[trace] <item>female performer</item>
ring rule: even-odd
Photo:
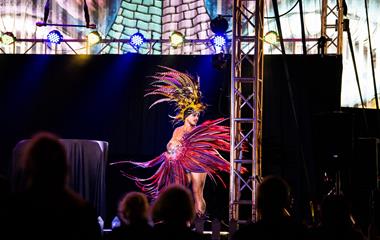
[[[179,150],[182,146],[184,135],[190,133],[196,125],[198,121],[200,113],[190,108],[185,111],[184,116],[184,123],[182,126],[178,127],[174,130],[173,135],[171,139],[167,145],[167,149],[169,153],[175,156],[176,152],[182,150]],[[192,185],[191,186],[195,203],[195,210],[198,215],[203,215],[205,211],[206,207],[206,203],[203,196],[203,191],[205,184],[207,174],[203,169],[199,169],[199,171],[188,171],[190,170],[185,171],[187,176],[187,183]]]
[[[229,151],[230,147],[229,127],[220,125],[219,124],[226,120],[222,118],[214,120],[207,121],[197,126],[199,115],[206,107],[201,101],[201,93],[199,89],[199,82],[192,77],[186,74],[170,68],[163,67],[166,71],[157,73],[153,78],[152,87],[145,96],[156,95],[162,97],[154,102],[150,107],[162,102],[170,102],[176,104],[176,116],[174,116],[174,123],[182,122],[183,124],[175,129],[172,137],[167,146],[167,150],[157,157],[147,162],[140,162],[126,161],[130,163],[145,168],[153,167],[159,165],[157,170],[150,178],[139,178],[123,172],[123,175],[136,181],[136,184],[148,195],[155,198],[162,189],[173,183],[191,186],[195,202],[195,209],[198,216],[204,215],[206,207],[203,191],[207,174],[213,181],[217,177],[224,184],[217,172],[222,171],[229,172],[230,167],[230,163],[221,156],[218,151]]]

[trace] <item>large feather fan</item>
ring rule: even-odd
[[[173,153],[165,152],[153,159],[145,162],[125,161],[121,163],[129,163],[144,168],[150,168],[159,166],[155,173],[151,176],[147,178],[140,178],[133,175],[131,173],[123,172],[123,175],[135,181],[138,187],[150,197],[155,198],[162,189],[173,183],[187,185],[186,172],[205,172],[215,182],[217,178],[225,185],[219,174],[222,172],[230,172],[230,163],[222,157],[219,151],[229,152],[230,148],[230,143],[229,126],[218,125],[227,119],[221,118],[219,119],[207,121],[197,126],[190,132],[183,137],[181,146]]]

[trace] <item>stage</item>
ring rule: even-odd
[[[144,97],[151,76],[159,70],[158,65],[171,67],[200,77],[200,85],[207,108],[200,121],[222,117],[229,118],[230,70],[229,55],[227,67],[220,69],[214,68],[211,55],[197,56],[167,56],[127,54],[123,55],[74,56],[64,55],[0,55],[2,67],[0,87],[1,130],[0,173],[10,176],[13,169],[14,149],[20,141],[31,137],[35,132],[43,130],[54,132],[64,139],[93,140],[107,142],[108,147],[103,164],[105,188],[95,194],[105,198],[98,210],[108,228],[112,219],[115,215],[118,201],[125,192],[138,190],[133,181],[122,176],[120,170],[129,171],[146,177],[152,172],[120,166],[109,166],[113,162],[125,160],[143,161],[151,159],[164,151],[173,130],[169,115],[173,108],[163,104],[149,109],[152,99]],[[354,169],[358,162],[368,161],[364,166],[373,166],[376,156],[361,157],[379,145],[365,142],[361,138],[380,138],[375,111],[340,107],[340,99],[342,64],[340,56],[300,55],[287,55],[293,96],[289,94],[289,86],[284,77],[281,55],[266,55],[264,67],[263,157],[263,175],[276,174],[285,178],[292,188],[293,202],[292,214],[301,220],[309,217],[308,201],[319,201],[331,189],[331,182],[320,181],[324,173],[334,175],[337,169],[344,171],[342,191],[354,197],[359,188],[351,183],[367,175],[368,168]],[[228,206],[229,188],[212,182],[208,179],[206,183],[205,195],[208,213],[228,223]],[[363,181],[368,191],[372,189],[376,178]],[[292,111],[290,96],[295,100],[296,117]],[[339,155],[339,161],[329,162],[335,154]],[[368,127],[364,127],[363,112],[367,119]],[[228,182],[228,173],[221,176]],[[297,117],[299,125],[294,124]]]

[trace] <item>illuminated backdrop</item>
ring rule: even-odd
[[[231,23],[231,15],[232,1],[226,0],[86,0],[89,7],[91,23],[95,23],[104,38],[111,39],[128,39],[133,34],[137,32],[143,33],[146,39],[159,40],[154,43],[144,45],[139,51],[144,54],[215,54],[215,49],[206,42],[195,42],[176,49],[166,42],[173,30],[180,31],[189,40],[206,40],[213,36],[209,26],[211,20],[219,14],[224,15]],[[43,20],[45,0],[1,0],[0,5],[0,33],[11,32],[19,39],[44,39],[49,31],[56,29],[62,32],[65,39],[84,39],[91,30],[86,28],[70,27],[36,27],[35,22]],[[369,108],[374,106],[374,92],[372,80],[369,45],[364,2],[353,0],[346,0],[348,11],[347,17],[350,21],[350,27],[363,97]],[[61,54],[88,53],[84,43],[73,42],[54,47],[28,42],[19,42],[13,46],[0,45],[0,53]],[[341,100],[342,106],[359,107],[360,103],[359,93],[346,34],[345,32],[343,47],[343,76]],[[85,24],[82,0],[55,0],[50,2],[50,11],[48,23],[79,24]],[[297,39],[301,38],[299,7],[296,0],[278,0],[283,35],[284,39]],[[303,0],[305,29],[307,39],[315,39],[320,37],[320,23],[321,1],[315,0]],[[379,11],[380,3],[375,0],[369,0],[369,15],[376,79],[379,87],[380,67],[376,52],[380,46],[379,35],[379,20],[376,15]],[[128,43],[113,43],[105,45],[99,45],[91,48],[90,54],[101,54],[136,52]],[[277,29],[270,0],[266,0],[264,28],[266,32]],[[286,54],[302,54],[302,46],[300,41],[286,41]],[[279,54],[278,46],[265,44],[265,54]],[[312,48],[317,42],[308,40],[307,47],[311,49],[308,53],[313,54],[317,53],[317,48]],[[230,30],[227,35],[231,35]]]

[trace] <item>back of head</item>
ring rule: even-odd
[[[68,169],[65,148],[59,140],[58,137],[51,133],[45,132],[40,132],[33,136],[26,148],[23,157],[24,170],[26,174],[28,186],[34,188],[42,188],[49,187],[53,190],[59,190],[64,188],[66,181],[67,173]]]
[[[147,197],[143,193],[137,192],[128,192],[122,199],[119,204],[118,212],[121,219],[125,224],[144,221],[147,221],[147,217],[148,213],[149,205]]]
[[[193,220],[195,216],[195,212],[194,207],[192,196],[189,190],[183,186],[174,184],[169,186],[162,192],[159,195],[153,206],[152,213],[154,222],[161,221],[171,224],[180,225],[185,225]]]
[[[287,208],[289,204],[290,200],[290,190],[288,185],[285,180],[278,176],[267,176],[259,185],[257,191],[257,207],[259,211],[263,217],[270,216],[283,216],[285,212],[285,208]]]

